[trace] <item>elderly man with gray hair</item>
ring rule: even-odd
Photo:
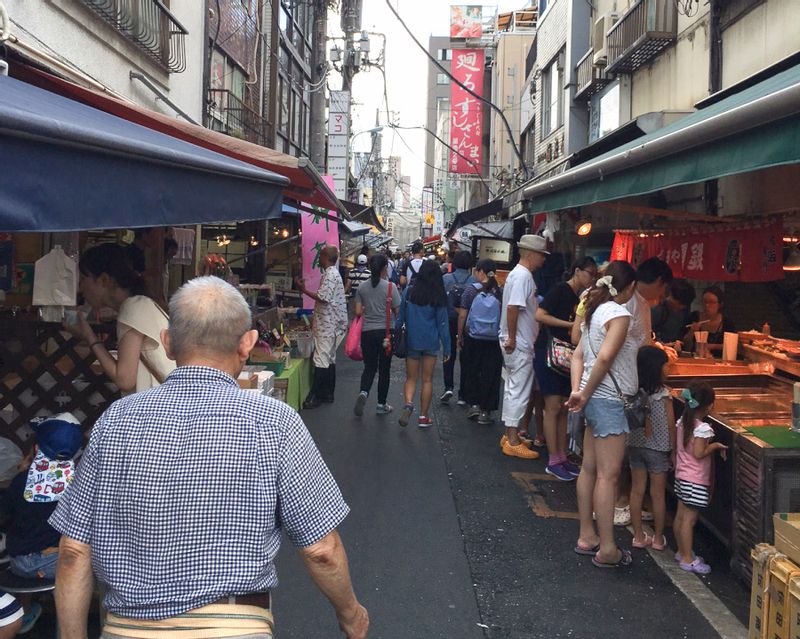
[[[215,277],[199,277],[182,286],[171,299],[169,328],[160,337],[177,366],[161,386],[117,401],[108,408],[95,425],[75,479],[49,522],[63,534],[57,570],[56,601],[62,639],[85,639],[94,575],[107,586],[104,604],[109,613],[102,634],[103,639],[154,638],[168,635],[265,639],[272,637],[270,591],[278,582],[274,563],[283,530],[299,551],[314,581],[334,607],[341,630],[350,638],[366,638],[369,618],[353,592],[346,554],[336,528],[350,511],[299,415],[284,403],[239,388],[236,380],[257,339],[247,303],[234,287]]]
[[[319,263],[323,273],[318,290],[314,293],[306,289],[304,280],[298,278],[294,280],[300,291],[315,300],[314,318],[312,329],[315,348],[313,358],[315,369],[313,386],[309,396],[303,403],[303,409],[311,409],[319,407],[322,402],[330,403],[334,402],[334,393],[336,381],[336,352],[347,331],[348,318],[344,287],[341,276],[336,265],[339,258],[339,250],[333,246],[327,246],[320,251]]]

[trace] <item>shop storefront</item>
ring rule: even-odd
[[[716,390],[717,401],[710,417],[718,440],[729,446],[727,458],[715,460],[715,499],[700,519],[730,550],[732,569],[747,580],[751,569],[750,551],[756,543],[772,540],[772,513],[800,511],[797,469],[800,465],[800,433],[792,430],[792,401],[800,399],[800,318],[796,312],[800,282],[796,256],[800,221],[800,67],[783,64],[706,99],[694,113],[579,164],[559,175],[524,187],[528,208],[534,215],[534,229],[551,233],[568,260],[591,254],[600,264],[620,258],[636,265],[653,256],[668,262],[676,278],[686,279],[697,291],[697,311],[703,292],[712,284],[724,291],[725,309],[736,328],[722,335],[716,351],[695,345],[691,352],[680,341],[671,344],[679,356],[671,365],[670,383],[680,412],[680,391],[693,378],[708,381]]]

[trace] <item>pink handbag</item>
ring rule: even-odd
[[[354,318],[349,328],[345,343],[345,352],[346,356],[355,361],[363,361],[363,355],[361,347],[361,339],[363,320],[363,316],[359,316]]]

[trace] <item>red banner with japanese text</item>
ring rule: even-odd
[[[450,173],[469,174],[480,174],[482,155],[482,103],[458,84],[451,81],[450,144],[451,148],[448,169]],[[453,49],[452,54],[451,73],[460,82],[478,95],[483,96],[484,60],[484,51],[475,49]]]
[[[624,260],[630,262],[634,267],[650,257],[659,257],[668,263],[676,278],[712,281],[764,282],[783,279],[782,249],[783,226],[781,220],[767,225],[746,225],[718,227],[711,230],[674,233],[649,233],[621,231],[616,233],[611,253],[611,260]]]

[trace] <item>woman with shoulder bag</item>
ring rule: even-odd
[[[582,336],[573,356],[571,374],[572,391],[566,405],[572,413],[583,410],[586,420],[583,448],[583,462],[577,482],[577,491],[580,520],[580,533],[575,549],[575,553],[592,556],[593,565],[602,568],[611,568],[629,565],[632,561],[630,551],[618,549],[614,536],[613,520],[617,482],[622,465],[629,429],[625,407],[625,396],[633,396],[638,392],[637,357],[638,343],[628,335],[632,315],[623,305],[633,297],[636,282],[634,269],[627,262],[615,261],[607,266],[606,273],[589,292],[582,329]],[[592,518],[593,510],[596,514],[597,531]]]
[[[462,295],[458,312],[457,338],[462,351],[462,368],[464,380],[464,398],[470,407],[466,417],[487,425],[493,423],[491,412],[498,408],[503,360],[499,344],[499,326],[502,307],[502,290],[495,279],[496,263],[490,259],[479,260],[475,270],[476,282],[466,287]]]
[[[445,293],[442,274],[438,264],[429,260],[423,260],[413,285],[405,289],[396,326],[399,331],[405,325],[406,349],[406,377],[404,389],[404,406],[399,417],[400,426],[407,426],[414,408],[414,398],[419,379],[422,377],[418,423],[419,428],[430,428],[433,422],[428,414],[432,397],[432,379],[438,353],[442,350],[444,362],[449,358],[451,345],[447,307],[447,297]]]
[[[391,330],[401,299],[397,286],[388,280],[388,259],[382,254],[374,254],[369,261],[370,279],[361,283],[356,291],[355,298],[355,315],[363,319],[361,339],[364,367],[361,378],[360,391],[356,399],[354,414],[361,416],[376,373],[378,373],[378,403],[376,409],[376,414],[387,414],[394,409],[387,403],[392,355],[391,344]]]
[[[546,472],[562,481],[573,481],[581,469],[567,459],[567,411],[564,404],[570,393],[569,367],[566,362],[556,361],[559,354],[565,359],[572,350],[570,334],[580,293],[592,286],[597,278],[597,264],[591,257],[584,257],[575,264],[570,279],[552,286],[537,309],[535,319],[545,330],[540,330],[534,349],[534,371],[544,403],[544,433],[549,456]]]

